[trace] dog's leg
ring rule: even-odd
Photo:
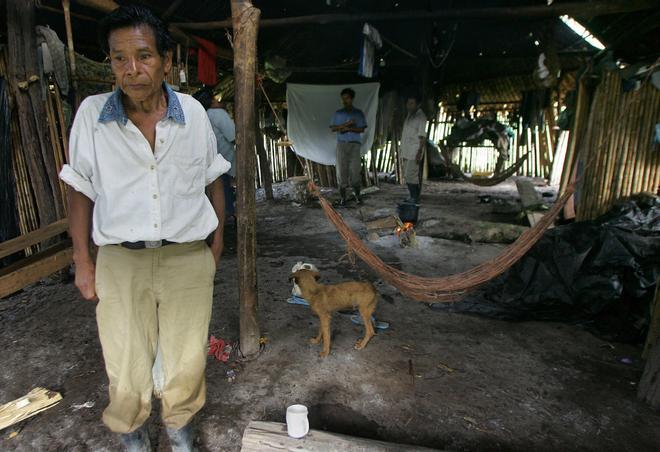
[[[354,348],[359,350],[364,348],[370,340],[375,334],[372,322],[371,317],[375,309],[376,303],[371,303],[366,306],[361,306],[359,309],[360,314],[364,323],[365,329],[365,334],[363,338],[357,341]]]
[[[320,320],[319,326],[319,330],[318,335],[309,339],[309,343],[312,344],[318,344],[321,342],[323,329],[322,323]]]
[[[330,330],[331,317],[328,313],[324,315],[320,316],[321,324],[321,330],[323,343],[323,347],[321,352],[318,354],[323,358],[329,355],[330,350],[331,332]]]

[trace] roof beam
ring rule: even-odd
[[[512,7],[469,8],[407,11],[385,12],[320,14],[314,15],[268,19],[261,19],[259,27],[277,27],[306,24],[325,24],[341,22],[349,22],[405,20],[450,19],[506,18],[527,17],[546,17],[566,15],[577,17],[587,17],[637,11],[658,8],[660,4],[659,0],[598,0],[589,2],[578,2]],[[232,19],[217,21],[182,23],[173,23],[179,28],[192,30],[207,30],[227,28],[232,28]]]
[[[119,4],[112,0],[73,0],[79,4],[106,13],[108,13],[119,7]],[[169,30],[172,36],[178,41],[189,46],[197,47],[195,39],[184,31],[181,28],[174,24],[169,24]],[[233,52],[229,49],[218,47],[217,50],[217,57],[228,60],[233,60]]]

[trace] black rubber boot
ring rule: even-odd
[[[358,205],[362,205],[363,203],[363,201],[360,194],[360,187],[355,187],[353,188],[356,201],[356,202]]]
[[[341,198],[338,204],[338,205],[342,207],[346,206],[347,201],[346,200],[346,188],[340,188],[339,193],[340,191],[340,198]]]
[[[193,446],[194,436],[194,431],[191,424],[187,424],[187,425],[177,430],[167,427],[166,431],[169,438],[171,448],[173,452],[193,452],[198,450]]]
[[[416,191],[415,189],[416,185],[415,184],[407,183],[407,189],[408,187],[410,197],[405,200],[404,202],[415,202]]]
[[[136,430],[132,432],[121,435],[121,441],[124,447],[127,452],[151,452],[151,446],[146,425],[143,425]]]
[[[419,200],[421,193],[421,185],[417,184],[412,184],[414,188],[413,201],[413,202],[417,204],[419,201]]]

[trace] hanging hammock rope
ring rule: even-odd
[[[422,302],[451,302],[461,300],[466,294],[492,279],[502,274],[514,264],[542,237],[545,231],[553,222],[573,193],[574,184],[570,185],[564,193],[537,224],[523,233],[514,243],[510,245],[494,258],[478,265],[471,269],[460,273],[442,277],[422,277],[403,272],[383,262],[360,238],[345,222],[343,218],[322,195],[314,183],[310,182],[309,189],[319,200],[322,208],[327,218],[335,227],[347,244],[349,254],[354,253],[386,281],[411,299]]]
[[[494,186],[504,181],[515,174],[522,166],[530,153],[526,153],[521,157],[512,165],[498,174],[494,174],[490,177],[473,177],[467,176],[461,171],[459,166],[455,164],[450,164],[450,168],[454,176],[459,177],[466,181],[479,186],[485,187]]]

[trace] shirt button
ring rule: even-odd
[[[154,228],[158,228],[158,224],[154,224]]]
[[[157,194],[153,194],[153,199],[157,199],[158,197],[158,195]]]
[[[155,168],[155,165],[151,165],[150,168],[152,170],[156,169]]]
[[[159,140],[161,144],[164,143],[165,140],[161,138],[160,140]]]

